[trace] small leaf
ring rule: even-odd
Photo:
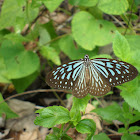
[[[5,65],[7,69],[7,75],[8,79],[15,79],[25,77],[33,73],[37,70],[38,70],[39,66],[39,60],[38,56],[34,53],[30,51],[26,51],[23,46],[22,44],[18,43],[14,44],[10,41],[4,41],[0,49],[0,55],[3,57]]]
[[[120,58],[124,61],[129,60],[130,56],[131,56],[130,47],[127,41],[124,36],[122,36],[117,30],[116,33],[113,43],[113,50],[116,56]]]
[[[59,140],[59,139],[56,135],[52,134],[48,134],[50,135],[47,135],[45,140]]]
[[[121,140],[139,140],[140,138],[140,136],[138,136],[134,134],[124,134],[121,138]]]
[[[73,5],[76,5],[90,7],[95,6],[97,4],[98,0],[69,0],[69,3]]]
[[[128,131],[124,128],[119,128],[118,131],[118,133],[127,133]]]
[[[130,133],[135,132],[140,130],[140,126],[131,126],[128,130]]]
[[[105,133],[101,133],[97,135],[95,135],[93,136],[93,140],[110,140],[108,137]]]
[[[123,111],[127,113],[129,112],[129,106],[125,101],[123,104]]]
[[[104,12],[108,14],[116,15],[120,15],[124,13],[125,13],[128,8],[129,7],[128,2],[127,0],[121,0],[123,1],[117,0],[101,0],[100,2],[99,0],[98,7],[98,8],[102,10]]]
[[[54,64],[59,65],[61,64],[60,58],[58,53],[55,49],[55,48],[48,46],[42,46],[40,50],[40,52],[42,55],[43,56],[47,59],[52,61]]]
[[[65,134],[63,135],[62,135],[61,139],[64,140],[73,140],[69,135]]]
[[[6,114],[6,119],[9,119],[18,117],[18,115],[10,109],[6,102],[2,102],[4,103],[0,103],[0,116],[2,116],[2,114]],[[2,94],[0,92],[0,102],[4,101],[3,100]]]
[[[76,126],[76,130],[81,133],[83,134],[88,133],[92,133],[93,135],[96,130],[96,126],[95,122],[91,119],[84,119],[80,121]]]
[[[111,105],[104,108],[98,108],[91,111],[94,112],[101,116],[103,119],[108,120],[110,121],[119,119],[121,113],[122,115],[123,112],[119,105],[115,103]]]
[[[43,2],[47,8],[48,8],[50,12],[52,12],[60,5],[63,0],[43,0]]]
[[[70,116],[69,112],[66,108],[59,106],[54,106],[50,107],[47,107],[43,109],[37,110],[36,113],[40,113],[39,114],[38,118],[37,116],[34,123],[37,125],[40,125],[41,126],[50,128],[54,126],[54,125],[66,123],[70,121]]]
[[[74,97],[73,98],[73,107],[78,109],[79,110],[83,112],[85,112],[85,110],[87,106],[88,100],[89,102],[90,97],[88,94],[87,96],[81,99]]]
[[[116,28],[113,23],[110,22],[105,20],[99,20],[95,19],[92,15],[87,12],[82,11],[75,14],[75,15],[72,21],[72,33],[74,38],[79,45],[81,45],[81,47],[87,50],[92,50],[94,49],[96,45],[101,46],[107,45],[113,41],[114,32],[116,29]]]

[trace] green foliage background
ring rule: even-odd
[[[98,56],[98,49],[112,43],[114,53],[119,60],[125,61],[133,65],[140,71],[140,36],[136,33],[140,30],[133,28],[132,22],[134,22],[139,18],[136,14],[140,3],[139,0],[122,0],[124,1],[116,0],[69,0],[68,3],[75,6],[76,12],[72,15],[64,9],[60,8],[60,5],[64,0],[34,0],[30,1],[26,0],[4,0],[0,16],[0,83],[13,83],[18,93],[19,92],[23,92],[37,77],[42,69],[38,53],[44,57],[49,64],[61,65],[59,53],[62,52],[68,56],[72,60],[83,58],[86,53],[92,58],[97,57],[106,57],[111,58],[111,56],[102,54]],[[115,104],[104,110],[98,109],[94,111],[107,120],[112,120],[117,119],[125,123],[125,131],[120,129],[120,132],[132,132],[133,129],[128,129],[128,125],[138,120],[140,109],[140,78],[139,76],[134,80],[117,87],[121,89],[121,95],[125,101],[123,108]],[[72,32],[59,36],[55,31],[53,18],[47,23],[41,24],[35,20],[39,14],[43,9],[39,8],[43,5],[47,8],[50,14],[56,10],[62,10],[72,18],[71,24],[68,25]],[[47,108],[45,111],[59,110],[63,115],[63,111],[67,114],[61,122],[54,122],[50,127],[54,125],[67,122],[72,121],[78,131],[88,133],[94,127],[94,123],[86,129],[83,129],[84,123],[89,124],[91,123],[86,120],[80,122],[80,115],[74,116],[77,111],[84,111],[82,106],[87,104],[88,100],[84,101],[74,99],[74,103],[71,112],[61,107]],[[128,27],[128,30],[123,26],[118,27],[113,22],[103,18],[104,13],[112,17],[119,16]],[[26,50],[22,43],[29,43],[34,42],[37,46],[31,50]],[[44,122],[39,123],[42,118],[37,118],[35,123],[43,126],[48,124]],[[125,107],[135,109],[132,113],[128,108],[127,110],[131,115],[127,118]],[[28,29],[27,33],[23,34],[24,25],[28,25]],[[106,134],[102,133],[98,136],[94,136],[94,139],[99,139]],[[122,140],[127,138],[130,134],[126,133],[122,136]],[[115,108],[115,114],[106,114]],[[40,117],[44,117],[44,116],[43,111],[39,111]],[[0,104],[1,108],[6,108],[6,104]],[[120,120],[120,115],[115,115],[119,113],[124,115]],[[9,111],[5,109],[2,111],[0,109],[0,113]],[[33,21],[36,21],[34,24],[34,28],[31,27]],[[14,28],[12,32],[8,29],[11,27]],[[137,139],[135,135],[131,135],[131,137]],[[60,117],[51,119],[57,120]],[[124,122],[129,119],[129,123]],[[36,42],[37,37],[40,41]],[[11,118],[15,116],[12,113]],[[130,14],[130,10],[134,14]],[[9,114],[6,118],[10,118]],[[133,130],[137,130],[140,128],[136,128]],[[1,95],[0,99],[3,100]],[[74,42],[76,42],[76,48]],[[51,136],[55,138],[55,135]],[[63,137],[67,137],[64,134]],[[81,103],[82,101],[86,104]]]

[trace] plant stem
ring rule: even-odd
[[[61,127],[60,134],[60,138],[62,135],[63,129],[65,124],[62,124]]]

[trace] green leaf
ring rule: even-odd
[[[88,95],[85,97],[80,99],[75,97],[73,97],[73,107],[78,109],[79,110],[83,112],[85,112],[85,110],[87,106],[88,100],[89,102],[90,96]]]
[[[93,138],[95,140],[110,140],[106,134],[105,133],[101,133],[97,135],[94,135]]]
[[[4,103],[0,103],[0,116],[2,116],[2,114],[6,114],[6,119],[9,119],[18,117],[18,115],[10,109],[6,102],[2,102]],[[4,101],[3,100],[2,94],[0,92],[0,102]]]
[[[119,128],[118,131],[118,133],[127,133],[128,131],[124,128]]]
[[[100,0],[98,4],[98,8],[102,10],[104,12],[108,14],[116,15],[120,15],[124,13],[125,13],[128,8],[129,7],[128,2],[127,0],[121,0],[123,1],[117,0]]]
[[[52,134],[48,134],[50,135],[47,135],[45,140],[59,140],[59,139],[56,135]]]
[[[100,58],[108,58],[112,59],[112,57],[110,55],[106,54],[98,54],[100,55],[96,55],[92,57],[91,58],[91,59]]]
[[[43,0],[43,2],[47,8],[48,8],[50,12],[52,12],[60,5],[63,0]]]
[[[64,140],[73,140],[69,135],[65,134],[63,135],[62,135],[61,139]]]
[[[66,123],[70,121],[70,115],[68,109],[65,108],[60,106],[54,106],[50,107],[47,107],[43,109],[37,110],[36,113],[40,113],[39,114],[38,118],[37,116],[34,123],[37,125],[40,125],[41,126],[50,128],[54,126],[54,125]]]
[[[90,97],[88,94],[87,96],[81,99],[79,99],[75,97],[73,97],[73,103],[72,107],[70,111],[71,120],[72,120],[74,125],[78,125],[77,124],[81,119],[81,115],[80,111],[85,112],[85,110],[87,106],[88,100],[89,102]]]
[[[97,54],[97,49],[95,49],[92,51],[88,51],[80,47],[79,45],[75,46],[73,38],[71,35],[68,35],[60,39],[59,44],[61,51],[63,51],[71,60],[75,60],[83,58],[86,53],[87,55],[88,53],[89,57],[91,57]]]
[[[4,41],[0,49],[0,55],[4,58],[4,62],[6,66],[7,70],[7,75],[8,79],[15,79],[24,77],[29,75],[33,73],[37,70],[38,70],[39,66],[39,60],[38,56],[34,53],[30,51],[26,51],[23,46],[23,45],[19,43],[17,44],[12,44],[12,42],[10,41]]]
[[[90,7],[95,6],[97,4],[98,0],[69,0],[69,3],[73,5],[85,6]]]
[[[129,106],[125,101],[123,104],[123,111],[126,113],[130,112],[129,107]]]
[[[29,38],[28,40],[27,38],[22,36],[22,35],[14,33],[11,33],[6,35],[5,34],[4,39],[5,39],[9,40],[14,43],[20,43],[25,42],[29,42]]]
[[[129,82],[127,88],[123,89],[121,93],[120,92],[121,95],[128,104],[132,107],[139,111],[140,111],[140,101],[139,103],[140,99],[140,93],[139,95],[140,91],[140,87],[137,88],[132,90],[131,87],[130,83],[131,84],[130,82]],[[130,88],[128,88],[129,84],[130,86]],[[133,84],[132,86],[134,86]]]
[[[114,32],[116,29],[116,28],[113,23],[103,20],[96,20],[92,15],[87,12],[82,11],[75,14],[75,15],[72,21],[72,33],[74,38],[78,44],[82,47],[87,50],[93,50],[95,47],[95,45],[102,46],[106,45],[112,42],[113,40]]]
[[[121,114],[123,113],[121,108],[120,107],[117,103],[115,103],[111,105],[104,108],[98,108],[91,111],[94,112],[101,116],[103,119],[111,121],[119,119]]]
[[[16,17],[21,14],[21,12],[22,8],[21,8],[16,0],[5,0],[2,7],[0,18],[0,30],[6,27],[13,26],[11,25],[15,24],[16,20]]]
[[[116,56],[120,58],[124,61],[130,60],[129,59],[131,55],[130,47],[127,41],[124,36],[122,36],[117,30],[116,33],[113,43],[113,50]]]
[[[50,41],[51,39],[49,32],[44,28],[42,27],[39,28],[39,33],[40,37],[39,42],[40,45],[44,45]]]
[[[140,136],[138,136],[134,134],[124,134],[121,138],[121,140],[139,140],[140,138]]]
[[[76,130],[81,133],[83,134],[88,133],[92,133],[93,135],[96,130],[96,126],[95,122],[91,119],[84,119],[80,121],[76,126]]]
[[[32,83],[37,77],[39,73],[40,72],[35,71],[37,72],[35,72],[32,74],[26,77],[25,77],[18,79],[12,79],[12,83],[13,83],[15,88],[17,91],[17,92],[21,93],[22,92],[27,88],[28,88],[29,85],[32,84]]]
[[[55,48],[48,46],[42,46],[40,50],[40,52],[42,55],[43,56],[47,59],[52,61],[54,64],[59,65],[61,64],[60,58],[58,53]]]
[[[131,50],[132,58],[131,60],[133,64],[138,70],[139,72],[140,70],[140,64],[139,66],[140,62],[140,53],[139,52],[140,48],[140,44],[139,46],[140,42],[140,36],[138,35],[127,35],[126,38],[128,42],[130,45]]]
[[[6,66],[5,66],[3,57],[0,55],[0,83],[8,83],[12,82],[8,79],[7,74]]]
[[[140,130],[140,126],[131,126],[128,130],[130,133],[135,132]]]

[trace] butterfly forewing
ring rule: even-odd
[[[127,62],[120,61],[113,59],[102,58],[98,58],[96,59],[92,59],[91,62],[93,66],[96,70],[97,71],[98,71],[109,86],[114,86],[119,85],[121,84],[132,80],[137,76],[138,72],[135,67],[130,64],[126,63]]]
[[[78,78],[83,66],[83,61],[81,60],[77,60],[70,62],[57,67],[57,68],[51,71],[48,75],[46,81],[51,87],[61,89],[69,89],[67,90],[73,89],[73,87],[75,83],[75,82],[77,79]]]

